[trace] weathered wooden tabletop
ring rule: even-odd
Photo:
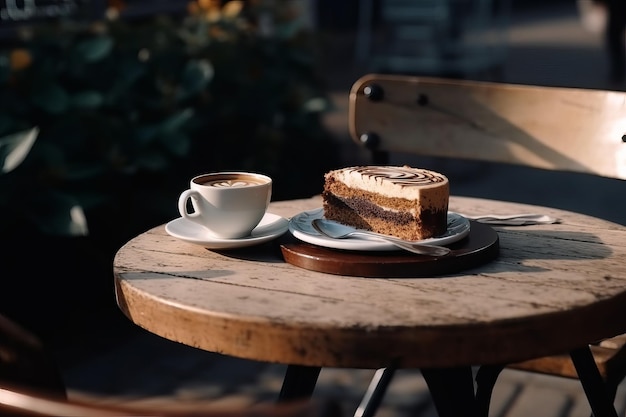
[[[626,331],[626,227],[584,215],[550,208],[481,199],[451,196],[450,210],[470,215],[492,213],[504,214],[530,212],[546,214],[562,219],[558,224],[523,226],[493,226],[499,235],[500,253],[496,259],[473,269],[444,276],[412,278],[372,278],[333,275],[299,268],[282,260],[278,240],[254,247],[225,251],[215,251],[168,236],[162,224],[136,237],[119,250],[113,263],[118,304],[124,313],[138,325],[165,338],[210,351],[261,361],[325,367],[379,368],[393,363],[399,367],[420,368],[505,363],[567,351]],[[273,202],[269,211],[286,217],[321,206],[320,196],[309,199]]]

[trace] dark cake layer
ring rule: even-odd
[[[358,228],[395,236],[408,240],[418,240],[443,234],[447,229],[447,210],[437,212],[429,210],[422,210],[418,218],[405,211],[395,211],[385,210],[373,200],[387,200],[387,203],[393,203],[400,199],[388,199],[378,196],[372,199],[368,198],[363,192],[353,194],[363,194],[350,197],[339,197],[329,192],[323,192],[325,218],[333,220]],[[403,200],[400,205],[415,208],[415,204],[407,200]]]

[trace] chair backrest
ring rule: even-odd
[[[543,169],[591,174],[609,178],[626,179],[626,92],[568,88],[532,86],[411,76],[370,74],[359,79],[351,89],[349,104],[349,129],[353,140],[373,152],[373,163],[385,165],[391,152],[511,164]]]

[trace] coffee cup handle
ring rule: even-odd
[[[178,204],[178,209],[181,216],[189,220],[198,223],[202,223],[200,218],[201,214],[199,211],[189,212],[187,203],[190,198],[194,200],[199,201],[201,198],[200,194],[194,190],[188,189],[183,191],[179,197]],[[198,208],[201,206],[198,204],[193,207]]]

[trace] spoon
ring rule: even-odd
[[[361,236],[374,237],[380,240],[388,242],[407,251],[423,255],[434,256],[444,256],[452,252],[449,248],[441,246],[429,245],[419,243],[415,243],[390,236],[368,231],[355,229],[352,227],[343,225],[336,222],[318,218],[312,220],[312,225],[314,229],[324,236],[335,239],[341,239],[353,236]]]

